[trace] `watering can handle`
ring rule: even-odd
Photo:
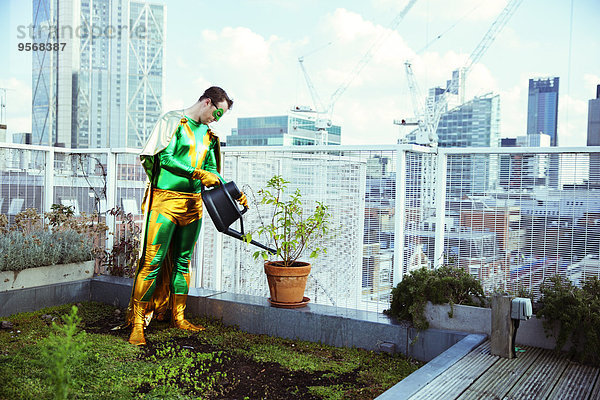
[[[227,190],[223,190],[225,194],[235,206],[235,208],[239,215],[241,216],[248,211],[248,207],[244,205],[242,210],[239,210],[238,206],[237,205],[237,200],[232,198],[228,191]],[[240,218],[240,221],[241,235],[244,235],[243,223],[243,219],[244,218]]]
[[[243,209],[240,211],[238,207],[236,205],[236,209],[240,215],[240,216],[244,214],[248,211],[249,208],[247,206],[243,206]],[[227,190],[223,190],[226,196],[230,199],[233,204],[237,204],[237,200],[232,199],[232,198],[228,192]],[[203,184],[201,187],[201,193],[204,193],[205,190],[205,186]]]

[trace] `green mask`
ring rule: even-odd
[[[219,121],[219,119],[223,116],[224,112],[225,111],[221,108],[216,108],[218,109],[214,110],[212,114],[215,119],[215,121]]]

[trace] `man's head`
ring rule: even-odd
[[[205,90],[204,94],[198,100],[202,106],[202,110],[200,118],[201,122],[207,124],[219,120],[224,113],[231,109],[233,102],[222,88],[214,86]]]

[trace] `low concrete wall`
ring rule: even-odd
[[[247,332],[322,343],[336,346],[357,347],[375,351],[392,348],[396,351],[422,361],[429,361],[465,337],[467,333],[436,329],[419,332],[406,322],[399,322],[380,313],[341,308],[310,303],[305,307],[297,309],[284,309],[272,307],[265,297],[235,294],[204,289],[191,289],[187,301],[187,310],[191,315],[208,316],[220,319],[225,325],[236,326]],[[91,300],[124,307],[128,304],[131,293],[132,279],[104,276],[97,276],[91,282]]]
[[[516,343],[518,345],[525,345],[537,347],[545,349],[555,349],[556,345],[556,338],[558,335],[558,329],[554,329],[553,335],[547,338],[543,327],[543,320],[539,319],[535,316],[532,316],[532,318],[525,321],[521,321],[518,330],[517,328]],[[569,339],[562,350],[569,350],[572,344]]]
[[[45,285],[58,284],[92,278],[94,271],[94,260],[77,263],[64,264],[24,269],[20,271],[0,271],[0,292],[10,290],[21,289]]]
[[[440,305],[434,305],[428,301],[425,311],[426,318],[429,322],[431,328],[472,333],[480,333],[491,336],[491,309],[487,308],[459,305],[453,305],[453,317],[449,318],[450,307],[448,304]],[[542,323],[534,314],[531,319],[527,320],[521,321],[517,330],[516,341],[516,345],[527,345],[547,349],[554,349],[556,345],[556,341],[554,336],[546,337]],[[564,350],[570,349],[570,342],[565,346]],[[558,330],[555,330],[555,334],[558,334]]]
[[[427,302],[425,310],[425,314],[426,318],[429,322],[431,328],[456,330],[471,333],[482,333],[489,336],[491,333],[491,309],[487,308],[461,305],[455,305],[451,308],[450,304],[434,305],[430,302]],[[452,311],[452,318],[448,315]]]
[[[90,278],[84,280],[48,285],[0,292],[0,316],[7,316],[18,313],[36,311],[46,307],[56,306],[64,304],[81,302],[90,300]]]
[[[106,275],[100,275],[95,277],[91,280],[90,291],[90,300],[112,305],[121,308],[125,308],[128,306],[132,291],[133,283],[133,279]]]

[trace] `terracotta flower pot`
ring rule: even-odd
[[[280,266],[278,262],[273,262],[267,261],[264,265],[264,269],[267,276],[271,297],[270,301],[272,305],[284,306],[288,304],[291,306],[306,305],[308,299],[304,297],[304,292],[306,285],[307,278],[311,269],[311,264],[304,262],[296,262],[297,266],[287,267]]]

